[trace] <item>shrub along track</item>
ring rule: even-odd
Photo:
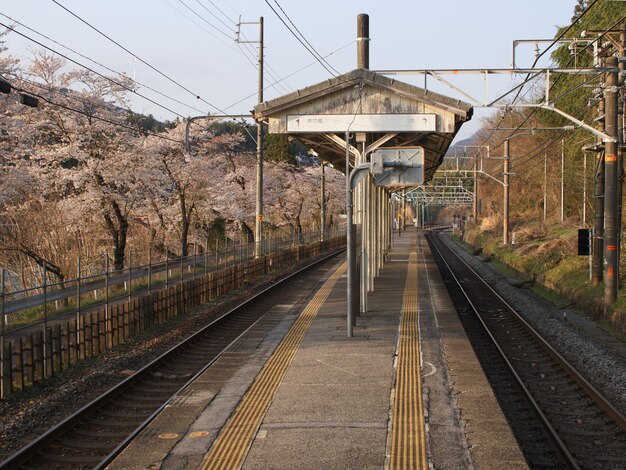
[[[235,340],[275,305],[289,301],[297,306],[311,295],[315,281],[328,266],[326,262],[334,254],[314,262],[298,271],[281,279],[231,310],[215,319],[196,333],[162,355],[51,429],[8,459],[0,463],[0,468],[91,468],[105,465],[149,422],[177,391],[184,387],[203,371]],[[307,280],[294,287],[293,281],[302,280],[304,276]]]
[[[626,420],[552,348],[497,294],[462,260],[432,233],[428,240],[468,335],[525,455],[532,468],[566,468],[605,469],[626,468]]]

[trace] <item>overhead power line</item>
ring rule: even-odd
[[[232,33],[233,33],[234,35],[235,31],[232,26],[226,23],[213,12],[208,8],[199,0],[195,0],[199,5],[218,21],[224,26]],[[230,20],[229,21],[234,24],[235,23]],[[220,11],[219,8],[215,7]],[[211,4],[215,5],[211,2]]]
[[[12,18],[5,14],[0,13],[0,15],[6,18],[13,23],[18,25],[26,29],[67,50],[105,69],[106,70],[119,76],[124,76],[125,74],[109,67],[101,63],[96,60],[77,51],[24,24]],[[203,112],[203,111],[166,94],[148,85],[139,81],[133,79],[133,82],[159,95],[176,103],[198,112]],[[10,30],[15,31],[15,27]]]
[[[272,5],[268,0],[265,0],[265,2],[279,19],[296,39],[316,60],[318,62],[332,75],[336,77],[340,75],[339,72],[332,70],[325,62],[318,53],[308,46],[289,25]]]
[[[185,116],[154,100],[140,93],[128,86],[118,81],[99,72],[94,69],[83,64],[62,53],[57,51],[46,45],[18,31],[13,30],[14,33],[19,35],[61,57],[77,65],[112,83],[127,91],[132,93],[167,111],[176,115],[181,118],[185,119]],[[0,25],[10,30],[10,27],[0,21]]]
[[[294,23],[284,9],[279,3],[278,0],[274,0],[274,2],[278,7],[290,23],[306,43],[316,55],[319,59],[325,63],[339,75],[341,73],[335,69],[329,62],[325,60],[308,40],[300,30]]]
[[[535,67],[541,57],[542,57],[556,44],[586,15],[599,0],[594,0],[576,19],[536,57],[531,68]],[[482,141],[481,145],[485,145],[487,141],[489,141],[496,131],[492,130],[488,137],[487,137]],[[518,89],[518,90],[512,102],[514,105],[520,96],[523,87]],[[504,120],[506,113],[505,111],[494,129],[498,128]],[[524,81],[524,83],[528,82],[531,74],[529,73]],[[533,110],[529,116],[536,112]],[[519,127],[520,127],[524,124],[522,123]],[[527,118],[524,122],[526,122]]]
[[[53,106],[75,113],[103,122],[138,133],[153,136],[165,140],[181,144],[185,143],[181,140],[175,139],[149,131],[139,129],[129,125],[114,121],[110,119],[99,116],[95,114],[91,114],[84,111],[55,101],[46,96],[32,91],[28,91],[16,86],[12,85],[13,88],[19,92],[26,93],[35,97]],[[42,85],[36,84],[38,86],[42,87]]]
[[[152,65],[106,34],[79,16],[56,0],[52,0],[52,2],[59,6],[71,15],[90,28],[95,31],[145,65],[169,81],[198,99],[221,113],[224,113],[221,109],[208,101],[202,98],[199,94],[195,93],[183,85],[179,82]]]
[[[188,5],[182,0],[178,0],[178,2],[182,4],[184,6],[195,15],[208,25],[221,34],[230,39],[232,38],[229,34],[225,32],[221,29],[214,25],[201,15],[195,10]]]
[[[283,77],[280,81],[283,81],[309,68],[318,63],[319,62],[315,61],[310,63]],[[258,91],[254,91],[256,92],[250,94],[243,98],[230,105],[225,108],[227,110],[257,95]],[[329,57],[355,43],[357,41],[353,40],[348,43],[333,51],[326,55],[325,58]],[[269,84],[264,87],[264,91],[273,85],[274,84]]]

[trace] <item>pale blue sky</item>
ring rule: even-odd
[[[504,0],[374,1],[319,0],[315,2],[279,0],[280,4],[317,51],[324,55],[354,41],[356,33],[356,15],[361,12],[370,14],[370,69],[441,68],[505,68],[511,65],[511,44],[514,39],[553,37],[557,27],[569,24],[575,0]],[[316,61],[291,35],[263,0],[181,0],[204,18],[200,18],[186,8],[180,0],[115,0],[101,1],[57,0],[62,4],[106,33],[145,60],[218,107],[232,113],[246,113],[253,107],[256,97],[249,98],[234,106],[230,106],[256,91],[256,71],[233,41],[207,24],[204,19],[231,35],[240,14],[243,21],[258,21],[259,15],[265,18],[266,59],[271,75],[282,77]],[[135,67],[132,57],[88,28],[50,0],[22,0],[2,3],[1,12],[112,68],[136,76],[137,80],[203,111],[216,112],[139,62]],[[318,63],[286,80],[284,88],[271,88],[266,91],[266,100],[323,80],[332,76]],[[356,47],[353,43],[327,59],[342,74],[356,67]],[[151,113],[160,118],[173,118],[171,114],[140,99],[133,99],[132,107],[139,112]],[[30,56],[28,40],[14,36],[9,39],[10,52],[27,60]],[[200,113],[143,89],[145,93],[185,116]],[[490,95],[505,91],[514,83],[512,78],[503,75],[489,84]],[[479,79],[458,82],[479,99],[483,97],[483,84]],[[531,65],[533,58],[532,45],[520,49],[519,65]],[[245,25],[243,31],[248,39],[257,39],[257,25]],[[454,90],[436,86],[435,90],[462,99]],[[476,127],[477,121],[459,134],[461,139],[467,137]],[[421,86],[424,79],[399,78]],[[22,32],[36,38],[35,34],[18,27]],[[275,81],[268,73],[265,84]],[[226,25],[217,20],[210,12],[220,18]],[[194,23],[180,13],[184,12]]]

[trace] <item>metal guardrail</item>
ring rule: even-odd
[[[130,267],[121,273],[105,272],[104,285],[103,302],[86,307],[78,299],[73,310],[13,329],[0,335],[0,397],[10,396],[13,387],[18,390],[51,376],[83,358],[105,351],[155,324],[159,324],[174,316],[257,280],[263,275],[275,272],[309,257],[314,256],[345,243],[345,231],[335,230],[321,243],[318,234],[291,238],[275,239],[272,247],[267,246],[265,253],[255,256],[252,244],[235,247],[231,250],[203,254],[150,265]],[[76,278],[77,286],[70,286],[68,295],[80,296],[84,278]],[[148,276],[149,282],[142,289],[133,290],[133,281]],[[164,280],[158,284],[151,282],[160,268]],[[86,283],[92,289],[99,288],[91,275]],[[117,295],[109,295],[113,285],[117,285],[121,293]],[[120,290],[125,281],[127,291]],[[173,269],[179,269],[178,277]],[[86,294],[91,295],[91,289]]]
[[[7,292],[6,287],[6,274],[3,268],[0,291],[0,334],[4,334],[38,325],[60,315],[76,314],[125,298],[132,300],[133,295],[140,292],[151,291],[153,287],[194,279],[199,276],[254,257],[257,244],[251,243],[226,245],[222,250],[205,251],[184,257],[168,258],[155,262],[149,257],[147,264],[132,265],[132,252],[128,257],[128,266],[120,270],[110,270],[109,257],[105,253],[104,272],[83,276],[78,259],[78,277],[60,282],[49,283],[49,274],[44,264],[41,285],[34,287]],[[283,237],[264,240],[260,253],[269,254],[291,246],[302,245],[319,240],[319,231],[291,237]],[[326,236],[331,237],[344,232],[340,229],[333,229]]]

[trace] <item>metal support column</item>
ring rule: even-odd
[[[347,335],[349,338],[353,336],[353,328],[356,322],[356,313],[358,309],[358,305],[355,301],[355,297],[358,297],[358,291],[359,287],[356,281],[357,270],[356,255],[356,233],[353,222],[354,209],[353,204],[353,182],[360,171],[368,170],[369,166],[364,164],[358,165],[351,171],[349,171],[349,133],[346,131],[346,200],[347,224],[348,228],[347,233],[347,259],[348,263],[347,276]]]
[[[507,138],[504,142],[504,157],[503,180],[503,244],[508,246],[509,240],[509,172],[510,152],[509,141]]]
[[[604,296],[605,308],[614,303],[617,297],[619,273],[618,256],[619,249],[618,198],[618,169],[617,154],[618,144],[617,140],[618,134],[618,123],[617,119],[618,95],[617,89],[618,81],[618,75],[617,71],[618,61],[617,57],[609,57],[606,61],[607,66],[616,70],[608,73],[604,92],[605,100],[605,132],[610,136],[615,138],[605,142],[605,154],[604,159],[605,163],[604,236],[605,241],[604,248],[605,265],[604,270]]]
[[[369,209],[368,205],[369,183],[365,177],[360,184],[361,188],[361,211],[362,215],[361,220],[361,263],[360,302],[360,312],[363,313],[367,312],[367,292],[369,283],[368,282],[368,270],[369,264],[368,260],[369,252],[369,248],[368,244],[369,238]],[[364,159],[364,155],[362,155],[361,163],[365,163]]]

